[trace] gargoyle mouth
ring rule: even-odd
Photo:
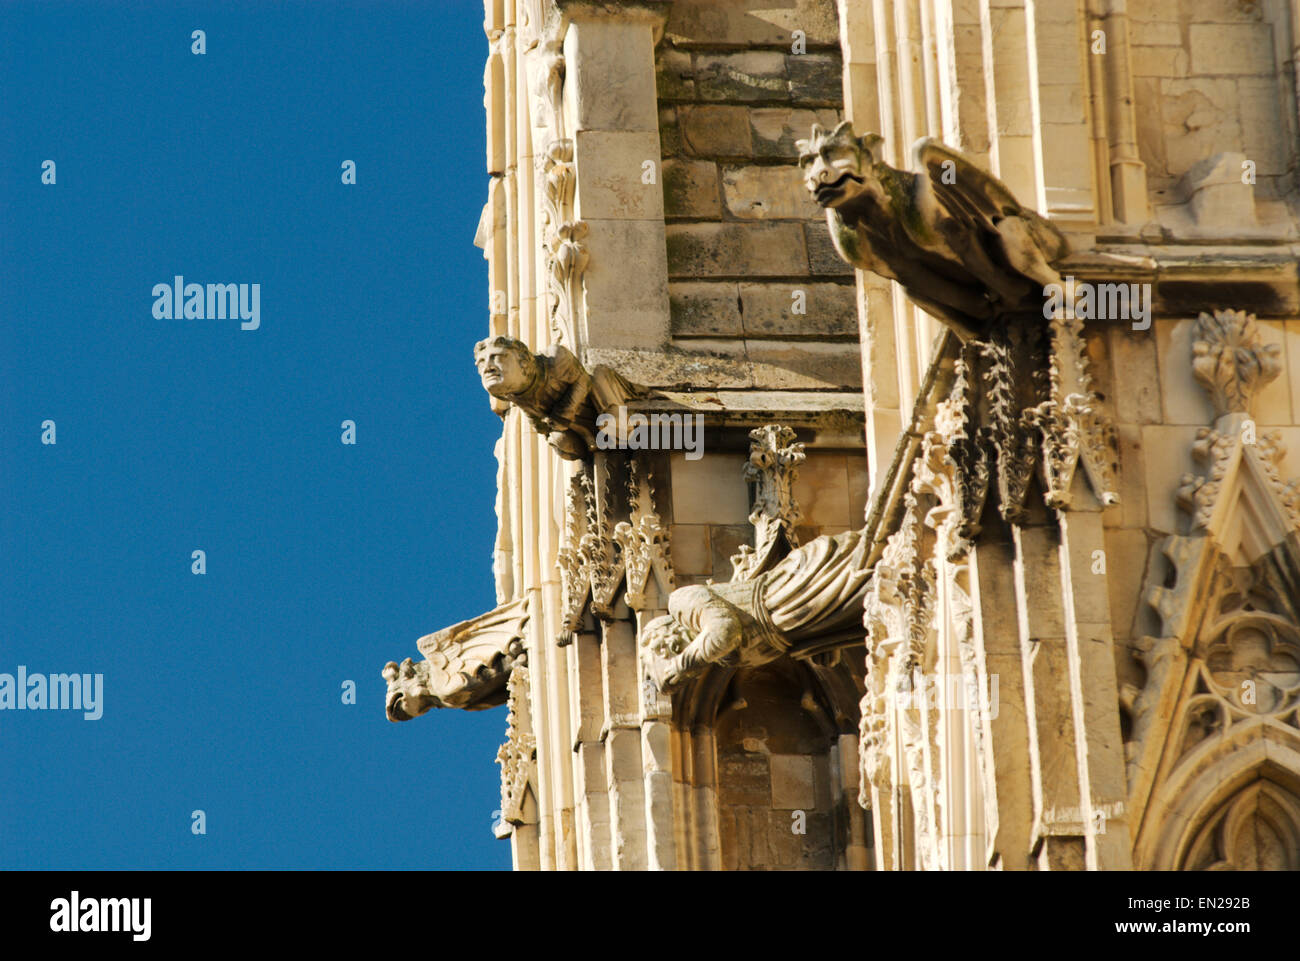
[[[847,184],[851,181],[860,185],[863,183],[863,179],[847,171],[834,181],[820,184],[814,191],[814,197],[820,206],[829,206],[831,202],[844,193]]]

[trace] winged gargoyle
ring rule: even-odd
[[[826,212],[832,239],[843,259],[860,268],[899,282],[913,301],[957,332],[963,340],[985,339],[991,328],[1010,314],[1042,314],[1045,286],[1061,282],[1053,264],[1065,256],[1069,246],[1060,231],[1049,221],[1019,204],[1006,185],[936,139],[922,138],[912,147],[915,173],[893,168],[880,159],[881,136],[872,133],[858,138],[847,120],[829,133],[814,124],[810,139],[797,142],[806,186]]]
[[[515,659],[523,653],[525,630],[529,618],[528,601],[525,597],[502,605],[487,613],[420,638],[416,645],[426,659],[415,663],[407,657],[400,665],[390,661],[382,671],[388,684],[386,708],[388,718],[393,721],[409,720],[437,706],[477,710],[504,704],[507,698],[506,683]]]
[[[571,351],[561,345],[552,345],[536,355],[520,340],[502,335],[481,341],[475,346],[474,355],[483,386],[493,397],[519,408],[562,458],[573,460],[587,459],[596,447],[597,417],[612,412],[632,398],[644,395],[646,390],[628,381],[611,368],[598,364],[590,374]]]

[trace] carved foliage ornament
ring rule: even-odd
[[[768,568],[798,544],[795,528],[803,517],[792,492],[799,468],[806,458],[805,445],[797,442],[795,433],[789,426],[770,424],[750,431],[751,444],[749,458],[743,469],[743,477],[752,488],[754,508],[748,518],[755,530],[755,548],[743,544],[739,553],[731,558],[734,580],[752,577]]]
[[[592,614],[603,620],[613,620],[621,588],[630,609],[639,611],[648,609],[659,593],[668,594],[675,585],[668,533],[655,509],[655,490],[652,472],[644,469],[636,457],[628,458],[626,480],[628,519],[616,522],[613,480],[608,472],[603,479],[599,506],[593,469],[584,466],[572,477],[568,491],[564,542],[556,557],[561,576],[563,611],[561,632],[557,642],[561,647],[569,644],[580,627],[589,602]]]
[[[1216,412],[1216,426],[1200,428],[1192,449],[1194,458],[1206,467],[1204,476],[1184,475],[1177,495],[1179,505],[1190,514],[1192,531],[1209,529],[1226,487],[1245,472],[1254,472],[1270,489],[1277,505],[1292,526],[1300,527],[1300,480],[1283,481],[1280,470],[1286,451],[1279,431],[1259,434],[1250,414],[1257,393],[1281,373],[1281,345],[1263,342],[1255,316],[1242,311],[1224,310],[1199,315],[1193,333],[1193,374],[1210,396]]]
[[[566,65],[560,36],[561,18],[552,0],[525,0],[520,6],[521,26],[533,97],[532,122],[540,130],[537,167],[542,203],[542,243],[548,281],[549,302],[547,311],[553,338],[573,349],[576,344],[576,315],[582,275],[589,261],[585,240],[587,225],[576,219],[574,207],[575,178],[573,141],[568,136],[563,103],[563,89]]]
[[[508,682],[508,707],[506,740],[498,750],[497,761],[501,766],[501,826],[496,830],[499,837],[507,836],[511,830],[504,825],[524,823],[526,794],[535,777],[537,741],[531,729],[531,715],[529,699],[529,676],[526,654],[516,661]]]
[[[1248,413],[1254,398],[1261,389],[1282,372],[1281,345],[1262,342],[1254,315],[1242,310],[1221,310],[1211,314],[1202,312],[1197,319],[1193,334],[1193,352],[1192,367],[1194,376],[1210,395],[1217,416],[1233,413]]]

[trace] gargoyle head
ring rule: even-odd
[[[436,706],[440,706],[440,702],[430,689],[428,681],[427,662],[414,663],[409,657],[399,665],[391,661],[384,666],[383,677],[387,681],[386,714],[391,721],[405,721],[421,715]]]
[[[867,134],[860,138],[855,136],[850,122],[844,121],[828,134],[820,125],[814,124],[809,140],[798,140],[799,164],[803,172],[805,185],[819,205],[829,208],[841,207],[875,184],[874,164],[878,162],[876,151],[883,138],[876,134]]]
[[[499,335],[479,342],[475,345],[474,356],[484,389],[493,396],[504,399],[524,393],[535,381],[538,371],[538,360],[523,342],[507,336]]]
[[[647,671],[660,691],[666,691],[674,685],[679,678],[674,660],[692,640],[689,630],[674,617],[666,615],[652,619],[642,629],[641,643],[647,650]]]

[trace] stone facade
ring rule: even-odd
[[[1296,87],[1300,12],[1294,0],[669,0],[486,0],[489,193],[477,239],[487,258],[492,314],[477,359],[504,430],[499,445],[497,608],[418,641],[424,659],[387,666],[389,718],[403,721],[435,707],[508,707],[500,826],[519,869],[1247,869],[1300,867],[1300,152]]]

